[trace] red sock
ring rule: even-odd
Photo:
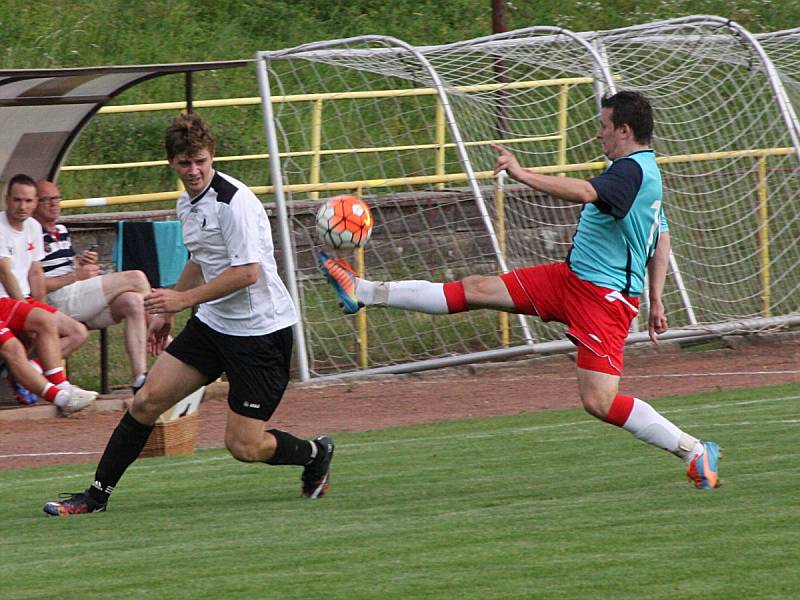
[[[605,420],[611,424],[621,427],[626,423],[633,409],[634,401],[634,397],[617,394],[609,410]]]
[[[445,283],[443,286],[443,290],[447,304],[449,314],[467,311],[469,309],[463,284],[463,283],[459,281],[457,282]]]
[[[49,382],[56,386],[67,381],[66,373],[63,367],[57,367],[44,372],[44,375]]]
[[[55,401],[57,395],[61,390],[51,383],[47,383],[40,394],[41,397],[45,400],[52,403]]]

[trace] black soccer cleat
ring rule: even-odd
[[[82,492],[78,493],[71,493],[61,494],[62,500],[47,503],[43,508],[44,512],[53,516],[66,516],[89,513],[102,512],[106,510],[106,504],[102,504],[93,499],[87,492]]]
[[[305,466],[301,477],[302,483],[302,495],[308,498],[315,499],[322,497],[328,490],[330,481],[330,467],[334,452],[335,445],[331,437],[325,436],[321,436],[313,440],[320,451],[311,463]]]

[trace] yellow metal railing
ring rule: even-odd
[[[439,95],[435,88],[417,88],[413,89],[337,92],[275,96],[270,99],[273,104],[300,102],[312,102],[310,130],[310,149],[280,153],[280,158],[311,156],[308,186],[319,185],[321,157],[342,154],[365,153],[431,149],[435,151],[435,176],[444,178],[435,183],[440,190],[450,180],[445,179],[446,149],[455,147],[454,143],[446,143],[447,125],[445,121],[445,114],[440,102],[436,103],[434,143],[429,144],[360,148],[322,149],[321,140],[323,102],[330,100],[393,98]],[[559,141],[559,153],[566,157],[566,94],[570,85],[593,83],[589,76],[557,79],[462,86],[455,86],[456,91],[467,93],[560,86],[559,107],[565,113],[558,116],[559,129],[558,134],[466,143],[467,147],[493,143],[517,143],[547,141]],[[155,193],[65,200],[63,204],[64,208],[74,208],[171,200],[176,197],[171,192]],[[186,101],[101,107],[98,114],[115,114],[152,111],[179,111],[187,109]],[[66,172],[163,166],[168,163],[164,160],[134,162],[76,165],[67,165],[60,169]],[[260,97],[237,98],[193,101],[193,108],[213,108],[235,106],[258,105],[261,101]],[[269,159],[269,154],[257,154],[215,157],[215,162]],[[312,199],[316,199],[324,189],[312,187],[306,190]]]
[[[466,173],[451,173],[438,175],[328,182],[283,185],[283,190],[290,192],[321,192],[351,190],[359,188],[381,188],[404,185],[423,185],[464,182],[468,179]],[[673,164],[748,157],[757,158],[773,156],[784,156],[796,153],[794,147],[782,147],[708,153],[689,154],[657,157],[658,164]],[[179,193],[172,191],[112,196],[104,198],[91,198],[64,200],[61,204],[63,208],[74,208],[171,200],[177,199]],[[608,165],[602,161],[595,162],[529,167],[532,172],[548,174],[570,173],[602,170]],[[251,186],[255,194],[271,194],[275,189],[271,186]],[[493,171],[480,171],[475,173],[476,179],[490,179],[494,176]],[[499,139],[482,142],[467,143],[471,145],[498,143]],[[226,158],[215,158],[215,163]],[[69,166],[61,169],[68,170]],[[502,142],[509,143],[509,139]]]

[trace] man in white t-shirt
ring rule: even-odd
[[[146,275],[138,269],[101,274],[98,264],[98,254],[91,250],[86,250],[77,256],[73,248],[69,230],[58,222],[61,215],[61,193],[54,183],[45,180],[37,182],[38,204],[33,216],[40,224],[39,234],[44,244],[44,256],[41,262],[45,279],[47,303],[84,324],[90,329],[101,329],[124,320],[125,349],[129,358],[132,374],[131,386],[135,392],[143,385],[147,369],[146,350],[147,325],[143,302],[143,297],[151,291]]]
[[[44,256],[43,243],[40,224],[32,217],[38,202],[35,181],[27,175],[17,174],[10,179],[5,197],[6,211],[0,213],[0,259],[9,259],[0,261],[0,297],[25,300],[34,305],[44,308],[53,314],[61,344],[61,354],[65,357],[85,342],[88,337],[88,331],[84,325],[61,312],[45,304],[46,290],[43,271],[40,262]]]
[[[75,331],[67,341],[67,346],[82,343],[86,334],[85,328],[49,306],[26,296],[30,295],[30,281],[20,267],[29,269],[39,255],[41,244],[37,250],[36,239],[30,237],[32,230],[22,217],[35,203],[35,187],[31,187],[32,179],[25,175],[16,175],[9,183],[6,201],[9,211],[0,213],[0,329],[1,355],[17,383],[59,407],[61,414],[67,416],[90,405],[97,394],[70,385],[63,367],[61,350],[65,341],[59,338],[59,322],[63,323],[68,331]],[[35,372],[33,366],[25,360],[25,349],[12,337],[18,338],[34,349],[41,375]],[[28,219],[32,225],[38,226],[34,219]]]
[[[176,117],[165,133],[167,160],[187,190],[178,198],[177,211],[190,257],[174,289],[156,289],[145,298],[145,308],[151,315],[151,345],[165,345],[175,313],[199,304],[199,309],[176,338],[159,355],[144,384],[110,438],[89,488],[64,500],[46,503],[44,510],[48,515],[61,516],[105,511],[109,496],[129,465],[138,457],[159,416],[186,396],[225,373],[229,384],[225,445],[237,461],[303,466],[301,495],[317,499],[327,491],[334,448],[333,439],[325,435],[312,440],[301,439],[283,430],[264,428],[279,404],[288,383],[293,341],[292,326],[297,320],[294,304],[277,271],[269,223],[262,204],[245,184],[212,168],[216,143],[206,122],[192,113]]]

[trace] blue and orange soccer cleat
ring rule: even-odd
[[[66,516],[89,513],[102,512],[106,510],[106,504],[101,504],[96,501],[86,492],[62,494],[63,499],[59,501],[49,502],[43,507],[44,512],[53,516]]]
[[[345,314],[355,314],[363,305],[357,299],[355,291],[357,277],[355,273],[348,263],[342,259],[335,259],[330,257],[324,252],[320,251],[318,259],[320,268],[328,281],[336,292],[341,306]]]
[[[718,463],[722,456],[719,446],[713,442],[701,440],[704,450],[702,454],[695,453],[690,460],[687,467],[686,474],[688,478],[694,485],[698,489],[709,489],[719,487],[720,483],[718,476]]]

